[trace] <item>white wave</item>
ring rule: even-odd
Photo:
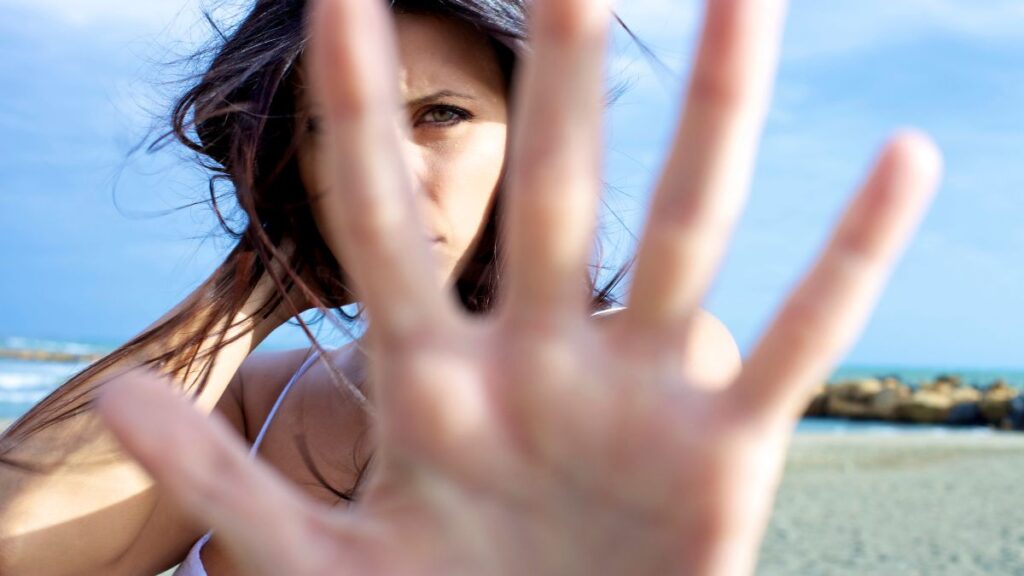
[[[38,374],[23,374],[0,374],[0,390],[15,390],[31,388],[52,387],[52,383],[54,382],[54,378]]]
[[[0,391],[37,390],[52,390],[63,383],[83,367],[79,365],[17,362],[0,362]]]

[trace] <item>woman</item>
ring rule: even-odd
[[[179,108],[179,126],[190,108],[197,114],[198,150],[222,166],[251,220],[236,250],[215,277],[162,322],[40,406],[9,433],[4,458],[19,465],[0,477],[0,574],[148,574],[186,558],[184,573],[309,574],[738,574],[751,572],[792,426],[807,387],[822,378],[852,338],[938,179],[938,155],[921,136],[901,135],[887,148],[825,253],[740,371],[729,334],[697,308],[740,208],[769,92],[783,13],[782,1],[738,0],[711,2],[685,111],[642,242],[627,310],[598,322],[587,315],[610,304],[591,282],[582,290],[599,187],[602,59],[609,10],[590,0],[538,0],[532,15],[531,53],[516,62],[524,10],[514,1],[394,2],[395,19],[374,2],[264,0],[229,38],[203,81]],[[320,299],[331,305],[360,301],[371,319],[363,344],[325,355],[333,362],[319,363],[305,351],[245,358],[270,329]],[[108,437],[82,433],[98,424],[97,411],[158,484],[122,457]],[[355,494],[336,488],[354,486],[370,452],[375,456],[366,481]],[[176,386],[193,391],[198,412],[168,391]],[[246,459],[239,434],[258,446],[263,462]],[[143,364],[171,377],[125,371]],[[346,511],[330,505],[355,495],[357,503]],[[340,364],[340,395],[329,367]],[[309,9],[309,46],[301,18]]]

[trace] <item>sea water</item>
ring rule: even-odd
[[[42,399],[71,376],[84,368],[85,364],[34,362],[0,359],[0,419],[12,419],[18,417]]]
[[[0,419],[12,419],[21,415],[73,375],[86,367],[86,363],[73,363],[28,361],[0,358]],[[0,339],[0,348],[18,350],[34,350],[72,354],[93,354],[108,352],[113,347],[108,343],[90,343],[9,337]]]

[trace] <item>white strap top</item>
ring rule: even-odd
[[[258,449],[264,438],[274,417],[282,404],[285,397],[293,386],[312,365],[319,356],[315,348],[312,353],[294,374],[278,396],[249,452],[251,458],[256,456]],[[200,556],[201,551],[210,538],[213,532],[207,532],[193,547],[185,559],[174,572],[172,576],[208,576]],[[617,307],[591,314],[595,318],[610,315],[622,311],[624,307]]]
[[[277,398],[250,449],[249,456],[254,458],[269,428],[271,422],[281,406],[286,395],[294,385],[313,364],[319,356],[314,348],[312,353],[292,376]],[[207,532],[192,548],[185,559],[174,572],[172,576],[208,576],[200,556],[201,551],[210,538],[213,532]]]

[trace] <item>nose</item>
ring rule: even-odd
[[[405,169],[408,171],[417,190],[421,193],[429,191],[428,180],[429,180],[427,160],[422,147],[416,144],[407,132],[402,134],[401,143],[401,151]]]
[[[401,136],[401,154],[403,161],[403,166],[410,178],[412,186],[413,201],[417,206],[422,225],[429,240],[433,240],[438,232],[430,223],[434,221],[433,215],[438,210],[439,199],[436,180],[432,179],[430,173],[430,161],[427,149],[417,144],[407,131]]]

